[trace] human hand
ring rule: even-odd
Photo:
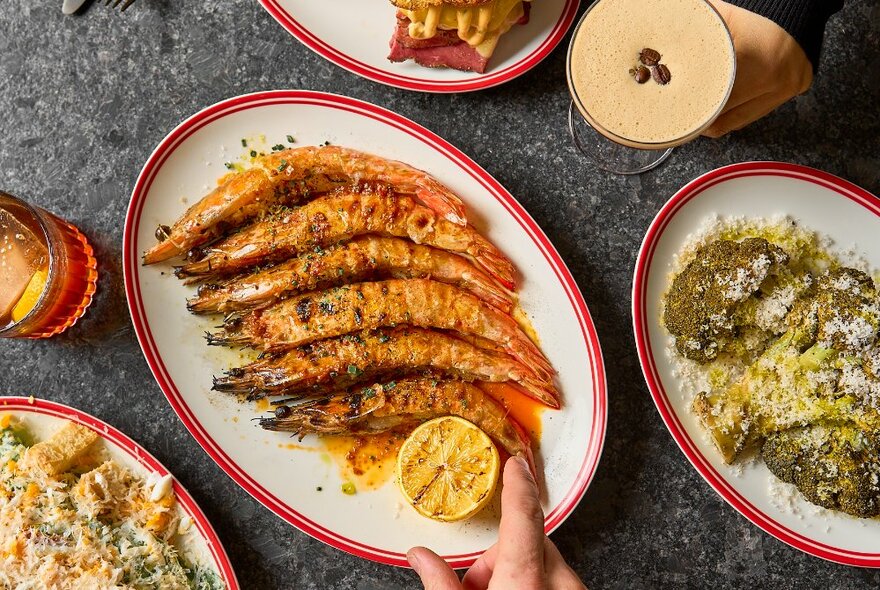
[[[556,547],[543,532],[544,518],[540,504],[538,488],[525,460],[519,457],[514,457],[506,462],[503,475],[502,512],[498,542],[486,551],[472,566],[461,581],[447,563],[435,553],[423,547],[412,548],[407,555],[408,561],[419,576],[426,590],[585,590],[585,586],[566,563]]]
[[[703,134],[709,137],[716,138],[743,127],[761,118],[792,98],[805,92],[810,87],[813,77],[812,65],[800,45],[781,27],[767,18],[720,0],[709,0],[718,11],[730,29],[736,54],[736,77],[730,97],[722,113]]]

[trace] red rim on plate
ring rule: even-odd
[[[24,397],[0,397],[0,412],[15,412],[46,415],[72,421],[96,431],[100,437],[117,445],[130,457],[149,470],[163,476],[171,474],[157,459],[132,439],[112,426],[86,413],[63,404],[41,399]],[[200,508],[184,487],[172,475],[174,492],[178,502],[187,516],[191,518],[200,536],[205,540],[217,571],[229,590],[239,590],[238,582],[226,552],[215,531]]]
[[[381,122],[406,133],[432,147],[480,183],[522,226],[545,257],[564,289],[577,316],[589,356],[589,367],[594,380],[592,394],[595,411],[589,428],[587,450],[575,481],[562,500],[545,516],[545,530],[549,533],[560,525],[574,509],[584,494],[595,472],[603,447],[607,414],[605,373],[599,342],[591,316],[575,281],[556,250],[534,220],[501,184],[461,151],[425,128],[395,113],[369,103],[338,95],[310,91],[288,90],[257,93],[232,98],[213,105],[184,121],[163,140],[149,158],[137,180],[127,214],[124,237],[124,274],[129,308],[140,345],[155,377],[173,408],[189,431],[209,454],[232,479],[273,512],[306,533],[338,549],[385,564],[408,567],[405,554],[372,547],[342,536],[305,517],[265,489],[229,457],[212,438],[184,401],[164,365],[145,317],[139,277],[140,253],[137,248],[137,230],[146,197],[157,172],[166,160],[183,141],[201,128],[230,114],[267,105],[292,104],[319,106],[354,113]],[[472,564],[481,552],[443,556],[453,567],[466,567]]]
[[[870,213],[880,217],[880,201],[869,192],[839,177],[804,166],[778,162],[745,162],[716,169],[697,178],[678,191],[661,209],[650,226],[641,247],[634,272],[633,289],[633,325],[639,357],[645,378],[657,408],[674,439],[688,459],[701,475],[723,499],[758,527],[782,541],[808,554],[841,564],[865,567],[880,567],[880,552],[869,553],[846,550],[813,540],[784,526],[752,504],[722,477],[702,453],[680,422],[664,388],[656,366],[648,332],[647,288],[648,274],[659,239],[671,220],[682,207],[708,189],[721,183],[738,178],[758,176],[786,177],[812,183],[833,191],[864,207]]]
[[[533,52],[505,68],[496,70],[492,69],[478,78],[463,78],[455,80],[434,80],[397,74],[367,64],[346,53],[340,51],[314,34],[295,19],[294,15],[280,5],[279,0],[259,0],[265,9],[290,33],[309,48],[326,59],[351,72],[376,82],[399,88],[424,92],[443,93],[468,92],[489,88],[502,84],[525,73],[540,63],[563,39],[574,19],[580,4],[580,0],[567,0],[559,19],[548,36]],[[391,32],[393,23],[389,23],[389,35]],[[389,67],[394,66],[389,61]]]

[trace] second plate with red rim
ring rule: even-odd
[[[440,93],[468,92],[493,87],[518,77],[539,64],[563,39],[574,19],[581,0],[534,0],[529,22],[522,26],[516,25],[502,37],[485,73],[463,72],[446,68],[430,68],[417,65],[413,62],[395,63],[388,61],[389,44],[396,22],[396,8],[386,0],[338,0],[319,2],[311,0],[258,0],[276,20],[305,45],[331,62],[365,78],[402,89]]]
[[[152,474],[162,477],[169,475],[169,471],[154,457],[137,443],[112,426],[84,412],[59,403],[32,397],[0,397],[0,415],[9,414],[21,421],[29,434],[41,440],[57,431],[69,420],[95,431],[99,436],[111,458],[137,476],[145,479]],[[228,557],[216,533],[199,506],[183,486],[174,479],[173,488],[179,510],[194,523],[182,539],[180,548],[184,550],[184,556],[198,564],[213,570],[224,583],[227,590],[239,590],[239,585]]]
[[[880,520],[859,519],[813,506],[797,493],[788,497],[772,496],[771,487],[781,486],[760,460],[737,466],[726,465],[690,410],[693,392],[685,392],[666,353],[669,338],[661,322],[661,298],[666,290],[674,256],[709,217],[759,217],[788,216],[807,228],[830,237],[834,242],[832,249],[844,252],[852,250],[863,256],[874,268],[880,267],[880,200],[866,191],[838,177],[804,166],[773,162],[750,162],[727,166],[705,174],[682,188],[665,204],[649,227],[636,263],[633,286],[633,317],[635,337],[642,369],[656,405],[671,434],[694,467],[721,497],[757,526],[786,543],[809,554],[842,564],[880,568],[880,551],[876,540],[880,537]]]
[[[160,386],[186,427],[230,477],[280,517],[322,541],[356,555],[392,565],[407,565],[404,552],[413,545],[428,544],[456,567],[468,566],[497,539],[497,519],[478,517],[461,523],[445,524],[424,519],[403,503],[392,480],[373,492],[342,495],[337,467],[324,459],[312,436],[301,443],[320,452],[280,448],[290,442],[288,435],[263,431],[251,422],[256,410],[211,390],[212,376],[242,360],[235,351],[207,347],[202,332],[215,323],[188,314],[184,299],[193,292],[169,275],[170,265],[141,266],[141,253],[155,242],[155,227],[179,217],[191,200],[203,196],[242,151],[241,139],[262,136],[266,146],[283,143],[289,134],[301,145],[315,145],[326,141],[400,160],[429,172],[463,196],[474,224],[508,254],[521,273],[520,302],[542,340],[543,349],[558,371],[564,409],[542,414],[541,457],[546,486],[545,529],[550,533],[573,511],[594,475],[603,444],[607,411],[604,367],[594,325],[576,283],[548,239],[518,202],[490,175],[459,150],[426,129],[388,110],[346,97],[307,91],[275,91],[242,96],[213,105],[183,122],[162,141],[146,163],[135,186],[126,221],[124,244],[124,272],[130,311],[141,347]]]

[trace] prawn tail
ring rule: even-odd
[[[526,377],[510,383],[523,394],[553,409],[559,409],[561,404],[558,390],[552,382],[545,381],[534,377]]]
[[[514,296],[509,290],[499,284],[489,276],[481,272],[477,271],[468,273],[463,276],[463,286],[472,292],[484,301],[506,314],[509,314],[512,310],[514,302],[513,300]]]
[[[474,230],[473,235],[474,245],[469,253],[478,264],[482,267],[503,286],[508,289],[515,289],[515,270],[511,261],[489,241]]]
[[[544,355],[530,339],[522,333],[519,338],[514,339],[509,345],[509,352],[517,359],[528,367],[530,367],[538,378],[546,382],[552,382],[554,376],[556,371]]]
[[[429,176],[418,182],[417,196],[425,205],[456,225],[463,226],[467,225],[466,211],[464,204],[458,196],[438,181]]]

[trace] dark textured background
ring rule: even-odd
[[[720,141],[699,140],[678,150],[660,170],[633,178],[606,175],[588,166],[572,148],[563,123],[568,103],[564,74],[564,44],[533,71],[497,89],[457,96],[422,95],[385,87],[356,77],[316,56],[287,34],[254,0],[214,2],[139,0],[123,15],[97,4],[78,17],[63,17],[59,0],[5,0],[0,8],[0,187],[63,215],[83,229],[95,243],[101,274],[97,299],[84,320],[66,334],[46,342],[0,341],[0,394],[34,394],[80,407],[125,431],[163,461],[199,501],[221,536],[244,588],[416,588],[412,572],[369,563],[326,546],[284,523],[243,492],[210,460],[178,420],[153,379],[136,342],[125,303],[120,262],[123,222],[132,185],[151,149],[183,118],[216,101],[246,92],[280,88],[304,88],[345,94],[395,110],[441,134],[489,170],[521,201],[555,243],[581,287],[598,326],[608,370],[610,410],[605,452],[595,479],[580,506],[552,538],[590,588],[877,588],[880,572],[833,565],[801,553],[762,533],[721,500],[689,465],[662,424],[641,377],[630,328],[630,280],[637,249],[648,224],[663,202],[686,181],[715,167],[744,160],[779,159],[819,167],[880,194],[880,0],[854,0],[831,21],[819,75],[811,91],[750,128]]]

